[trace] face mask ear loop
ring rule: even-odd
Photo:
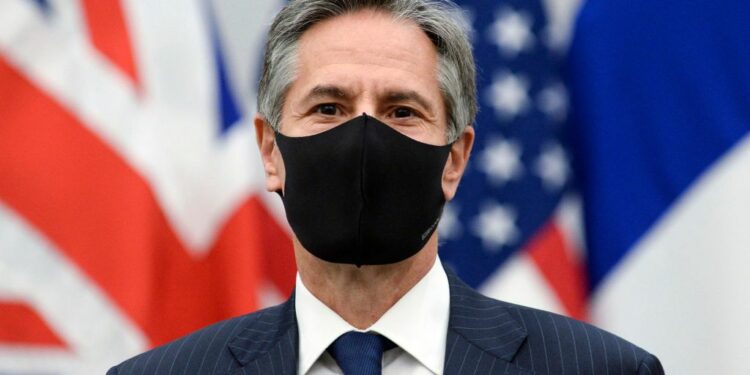
[[[276,139],[278,139],[276,137],[281,134],[279,130],[273,129],[274,135],[274,147],[277,147],[278,149],[278,143]],[[284,195],[283,194],[283,189],[279,189],[273,192],[283,199]]]

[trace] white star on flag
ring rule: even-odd
[[[463,231],[461,223],[458,217],[459,207],[454,203],[447,203],[444,207],[442,215],[438,227],[438,232],[441,239],[454,239],[461,236]]]
[[[567,115],[568,105],[568,98],[566,90],[562,84],[558,82],[547,87],[540,91],[537,97],[537,102],[540,110],[556,121],[563,121]]]
[[[520,145],[514,142],[496,138],[489,141],[479,157],[479,163],[478,167],[484,172],[492,183],[497,186],[505,184],[509,180],[519,177],[523,171],[523,166],[520,159],[522,151]]]
[[[498,251],[504,246],[512,244],[518,240],[520,234],[515,222],[517,215],[513,209],[497,203],[489,203],[484,206],[473,222],[472,230],[482,240],[485,250],[490,251]]]
[[[491,26],[489,30],[489,36],[494,43],[500,48],[501,52],[507,55],[515,56],[520,52],[528,49],[534,45],[534,35],[531,30],[532,23],[532,19],[528,14],[514,11],[508,7],[497,12],[496,20]]]
[[[488,91],[488,98],[491,105],[496,111],[499,116],[506,119],[510,119],[523,112],[529,107],[529,99],[528,95],[529,85],[528,80],[523,77],[511,73],[505,72],[496,75]]]
[[[565,152],[559,144],[555,143],[546,145],[540,155],[535,164],[535,172],[542,180],[545,187],[550,190],[556,190],[562,187],[568,179],[569,171],[568,161]]]

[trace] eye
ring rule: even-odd
[[[404,107],[399,107],[395,109],[393,113],[393,117],[398,118],[405,118],[410,117],[414,115],[414,113],[410,108]]]
[[[322,104],[317,106],[315,111],[320,114],[328,116],[334,116],[338,114],[338,109],[336,105],[335,104],[325,103],[327,104]]]

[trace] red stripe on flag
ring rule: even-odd
[[[276,264],[272,269],[280,273],[272,276],[290,292],[294,273],[291,241],[256,197],[249,199],[227,221],[208,255],[201,260],[191,257],[170,226],[145,180],[100,139],[90,132],[73,116],[32,85],[0,58],[0,112],[4,116],[0,132],[0,197],[42,232],[85,271],[145,332],[154,344],[162,343],[217,320],[247,312],[258,307],[256,292],[268,264]]]
[[[66,348],[67,346],[48,326],[38,314],[27,305],[19,302],[0,302],[0,342],[8,342],[6,343],[51,347]]]
[[[138,86],[139,80],[127,26],[120,1],[116,0],[83,0],[83,6],[92,44],[114,64],[120,69]]]
[[[290,295],[295,286],[296,266],[296,262],[291,241],[288,232],[281,227],[273,216],[266,208],[259,199],[252,201],[258,205],[258,211],[262,211],[262,225],[258,230],[258,234],[261,238],[259,242],[263,244],[264,262],[262,267],[266,276],[278,290],[287,295]]]
[[[574,256],[573,250],[569,248],[562,232],[554,223],[547,223],[530,242],[527,247],[529,254],[548,283],[555,292],[568,315],[577,319],[583,320],[587,318],[586,307],[586,281],[584,267]]]

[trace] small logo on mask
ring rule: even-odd
[[[434,222],[434,223],[429,226],[426,231],[425,230],[421,236],[421,240],[424,241],[425,239],[433,230],[438,224],[440,219],[440,216],[438,216],[438,217]]]

